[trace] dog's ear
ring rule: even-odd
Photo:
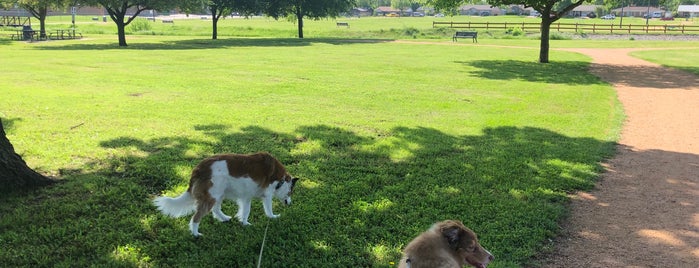
[[[300,178],[292,178],[292,185],[295,185],[296,183],[299,179]]]
[[[457,226],[452,225],[450,226],[446,226],[441,229],[442,234],[447,240],[449,247],[453,249],[453,250],[457,250],[459,247],[460,241],[462,234],[462,229]]]

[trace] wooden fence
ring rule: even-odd
[[[638,25],[628,24],[624,25],[612,24],[604,24],[564,23],[553,23],[550,29],[553,31],[565,32],[566,31],[590,33],[624,34],[637,33],[659,33],[666,34],[670,33],[693,34],[699,34],[699,26],[689,25],[682,25],[678,24],[674,25],[667,24],[659,25]],[[480,22],[439,22],[433,21],[433,28],[439,27],[460,28],[493,30],[502,29],[519,28],[525,31],[540,31],[540,23],[502,23]]]

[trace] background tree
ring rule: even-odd
[[[188,14],[192,14],[197,13],[206,9],[211,13],[212,17],[212,39],[217,40],[217,28],[219,19],[228,15],[232,14],[232,8],[236,2],[245,0],[182,0],[179,8],[183,11]]]
[[[391,7],[400,10],[402,14],[406,9],[411,8],[412,1],[410,0],[392,0],[391,3]]]
[[[306,17],[313,19],[317,19],[329,17],[337,17],[340,13],[349,11],[353,7],[355,6],[355,0],[267,0],[262,7],[262,11],[268,15],[277,18],[288,15],[293,15],[296,19],[298,30],[298,37],[303,39],[303,19]]]
[[[80,2],[89,6],[101,6],[105,8],[111,19],[116,24],[118,31],[119,46],[127,46],[125,35],[125,27],[135,19],[142,12],[146,10],[166,10],[175,7],[180,3],[176,0],[81,0]]]
[[[587,1],[588,0],[502,0],[490,0],[487,2],[493,6],[522,5],[526,8],[530,7],[537,11],[541,14],[541,22],[540,27],[541,35],[540,42],[539,63],[549,63],[549,53],[550,27],[552,23],[558,20],[571,10]],[[430,0],[429,2],[438,9],[453,9],[467,0]]]
[[[49,10],[56,10],[65,8],[69,4],[69,0],[18,0],[16,2],[19,7],[24,9],[28,11],[34,17],[39,20],[40,26],[40,38],[46,38],[45,21],[48,11]]]
[[[21,189],[28,189],[51,184],[55,181],[36,172],[27,166],[26,162],[19,155],[15,153],[14,148],[7,138],[2,121],[0,118],[0,192],[6,192]]]
[[[220,18],[227,16],[231,14],[235,11],[240,13],[244,15],[249,15],[257,13],[263,8],[257,0],[210,0],[205,3],[212,15],[212,39],[217,39],[217,24]]]

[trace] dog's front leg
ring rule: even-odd
[[[267,217],[272,218],[277,218],[281,215],[277,214],[273,214],[272,203],[272,196],[271,194],[263,197],[263,205],[264,211]]]

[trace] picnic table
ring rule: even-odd
[[[73,29],[56,29],[49,33],[49,39],[59,40],[60,39],[74,39],[79,38],[77,37],[82,38],[82,34],[79,32],[77,32]]]

